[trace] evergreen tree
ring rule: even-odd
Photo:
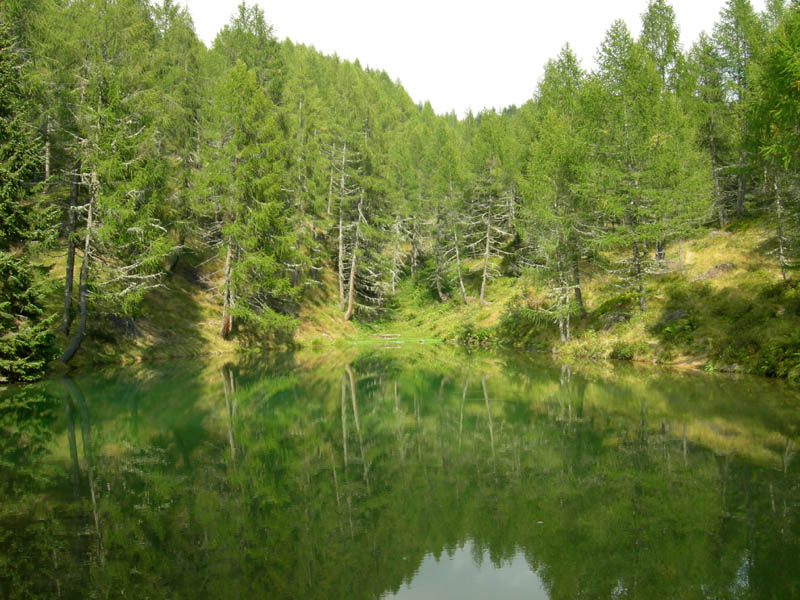
[[[754,75],[752,70],[754,57],[763,38],[764,32],[749,0],[728,0],[720,13],[720,21],[715,25],[714,40],[718,50],[722,71],[726,105],[735,123],[733,146],[735,163],[730,165],[729,170],[735,174],[737,179],[737,188],[735,209],[737,216],[743,216],[748,176],[750,172],[748,154],[751,149],[746,117],[746,113]]]
[[[749,121],[759,140],[761,161],[768,174],[773,208],[771,212],[776,255],[782,278],[786,280],[797,256],[800,239],[800,204],[797,192],[800,185],[800,133],[797,128],[800,121],[800,89],[797,83],[800,79],[800,6],[795,4],[782,13],[779,24],[771,36],[764,52],[763,67],[757,82]]]
[[[548,62],[539,89],[536,105],[538,115],[536,133],[528,151],[528,162],[523,179],[524,210],[519,224],[528,247],[527,263],[545,275],[542,279],[549,282],[555,301],[552,309],[564,342],[570,338],[570,296],[574,294],[577,311],[584,310],[580,284],[580,263],[588,253],[594,224],[592,205],[585,193],[585,181],[590,153],[581,95],[584,75],[573,52],[567,45],[555,60]]]
[[[47,221],[38,206],[31,186],[41,162],[41,147],[30,124],[30,101],[25,79],[27,72],[14,39],[5,21],[5,15],[0,11],[0,141],[0,254],[0,382],[23,381],[36,378],[44,371],[46,364],[54,355],[53,337],[48,330],[53,318],[47,318],[44,313],[40,275],[29,259],[29,243],[47,236]]]
[[[295,237],[288,224],[285,198],[281,189],[284,146],[276,120],[277,111],[257,70],[249,67],[239,58],[219,76],[205,122],[208,135],[202,176],[198,179],[200,200],[196,209],[205,223],[208,243],[219,249],[224,261],[221,286],[222,308],[220,335],[227,338],[239,320],[244,333],[281,333],[292,324],[289,317],[296,294],[291,285],[290,267],[295,261]]]
[[[65,60],[77,55],[78,61],[68,64],[73,84],[68,101],[74,120],[70,133],[73,140],[69,150],[79,168],[76,174],[85,194],[84,202],[69,211],[83,220],[79,246],[82,250],[78,297],[79,321],[70,341],[60,359],[67,363],[78,350],[89,326],[90,311],[96,317],[102,315],[135,314],[146,291],[160,284],[165,259],[173,252],[174,244],[160,218],[165,199],[163,155],[159,151],[161,138],[156,123],[160,98],[149,62],[140,59],[154,52],[155,31],[148,6],[136,0],[101,1],[87,0],[66,6],[66,20],[76,33],[71,38],[76,46],[65,53]],[[97,26],[98,34],[85,40],[80,33]]]

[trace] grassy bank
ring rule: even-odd
[[[768,232],[760,220],[744,220],[728,231],[713,231],[700,238],[671,246],[659,273],[649,274],[646,280],[647,309],[639,309],[636,295],[620,288],[618,276],[598,270],[581,274],[585,312],[575,311],[571,324],[571,340],[562,343],[555,323],[546,311],[549,301],[544,287],[524,278],[499,277],[488,286],[487,304],[481,305],[475,299],[465,305],[456,294],[443,304],[426,289],[423,276],[403,283],[387,320],[366,329],[372,333],[393,333],[409,337],[435,337],[474,346],[501,346],[552,352],[571,358],[635,360],[716,371],[751,373],[775,377],[800,378],[800,288],[795,280],[783,281],[767,244]],[[479,264],[472,264],[466,293],[478,296]],[[608,256],[608,265],[617,257]]]
[[[290,344],[324,349],[364,341],[392,344],[438,341],[474,346],[497,346],[551,352],[570,359],[621,359],[719,371],[746,373],[800,379],[800,288],[794,280],[783,282],[765,241],[770,236],[759,220],[744,220],[728,231],[712,231],[700,238],[669,247],[661,272],[648,275],[646,281],[647,309],[639,310],[636,296],[620,287],[618,276],[607,270],[581,272],[585,312],[575,311],[571,321],[571,340],[563,343],[547,308],[550,302],[545,287],[528,278],[502,276],[489,282],[485,305],[477,301],[480,283],[480,261],[465,262],[468,303],[464,303],[454,289],[447,302],[440,302],[428,283],[425,269],[401,283],[383,319],[373,322],[345,322],[339,309],[335,275],[328,270],[319,285],[310,286],[298,309],[297,326]],[[128,316],[93,314],[86,339],[74,363],[77,368],[100,363],[126,363],[260,350],[278,345],[277,340],[243,341],[236,337],[224,341],[219,335],[220,303],[218,292],[220,266],[216,260],[186,254],[159,288],[149,291],[136,315]],[[64,258],[55,253],[40,257],[52,277],[49,301],[53,313],[60,310]]]

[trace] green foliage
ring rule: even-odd
[[[35,197],[31,192],[32,181],[39,165],[41,145],[31,133],[28,123],[30,116],[30,102],[25,79],[27,71],[1,12],[0,15],[0,243],[0,383],[35,379],[43,373],[47,363],[54,355],[53,337],[48,330],[52,322],[45,313],[41,283],[42,274],[29,261],[29,244],[45,235],[48,224],[46,216],[37,206]]]
[[[495,330],[490,327],[483,327],[477,326],[471,323],[467,323],[460,328],[457,333],[457,339],[460,344],[466,347],[493,347],[497,342],[497,336]]]
[[[535,271],[535,286],[547,286],[548,308],[509,307],[496,328],[465,332],[465,340],[499,338],[514,345],[545,345],[556,324],[565,342],[573,329],[607,330],[642,314],[663,283],[651,276],[677,270],[666,256],[667,244],[693,237],[711,220],[724,227],[731,212],[769,200],[774,233],[763,248],[778,255],[783,276],[790,279],[798,251],[797,77],[798,7],[771,0],[764,15],[756,15],[748,0],[727,0],[712,37],[702,36],[688,54],[683,51],[674,9],[664,0],[648,1],[638,39],[621,20],[613,22],[598,50],[596,65],[583,69],[568,44],[547,65],[533,97],[522,106],[465,116],[436,115],[429,103],[418,105],[385,73],[287,41],[279,43],[263,9],[241,3],[208,51],[197,38],[189,13],[173,0],[150,3],[135,0],[7,1],[1,12],[26,48],[3,42],[0,139],[7,140],[19,165],[0,164],[0,249],[18,258],[4,258],[6,269],[21,268],[34,239],[52,238],[55,232],[30,191],[48,175],[42,198],[50,211],[63,215],[62,244],[86,266],[77,292],[65,281],[63,330],[77,345],[86,333],[114,338],[107,325],[121,318],[142,319],[144,303],[185,255],[204,263],[203,282],[218,292],[222,337],[234,332],[248,345],[289,336],[310,290],[335,283],[344,317],[373,322],[406,301],[401,280],[411,278],[416,301],[426,315],[468,307],[471,294],[482,308],[504,290],[492,277],[520,278]],[[734,357],[738,348],[701,330],[701,316],[732,327],[735,319],[748,331],[769,319],[769,309],[749,309],[740,297],[713,293],[707,309],[686,298],[687,315],[647,324],[669,352],[688,346]],[[6,323],[31,325],[36,319],[11,307],[34,301],[37,276],[13,275],[16,299],[0,300]],[[584,280],[611,266],[623,295],[603,298],[599,307],[582,306]],[[751,334],[742,352],[756,354],[764,347]],[[12,59],[32,57],[21,79]],[[43,348],[42,328],[25,347]],[[71,314],[81,314],[78,331],[70,331]]]
[[[614,360],[631,361],[641,356],[646,349],[646,345],[642,342],[617,342],[613,347],[608,357]]]
[[[527,306],[523,303],[512,302],[502,314],[497,329],[497,336],[503,345],[515,347],[544,348],[557,332],[554,326],[552,315],[545,311]]]

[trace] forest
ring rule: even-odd
[[[37,379],[55,362],[73,362],[86,341],[135,329],[147,302],[181,272],[214,299],[214,334],[247,348],[290,343],[304,307],[322,294],[341,321],[390,331],[418,302],[440,314],[500,304],[492,286],[509,296],[493,329],[462,322],[456,337],[464,343],[503,343],[538,349],[582,339],[577,354],[589,355],[599,332],[629,325],[658,306],[646,330],[661,341],[656,358],[665,362],[683,352],[705,355],[711,368],[731,366],[771,376],[800,377],[800,295],[794,275],[800,240],[800,2],[770,0],[761,14],[746,0],[726,0],[714,29],[683,48],[674,10],[666,0],[650,0],[635,33],[621,20],[613,22],[587,71],[567,44],[548,62],[527,103],[462,116],[435,114],[430,104],[416,104],[389,74],[276,37],[264,11],[242,3],[208,49],[198,38],[188,11],[172,0],[6,0],[0,5],[0,383]],[[737,265],[721,263],[694,281],[685,272],[689,245],[744,238],[756,231],[759,264],[733,273],[730,287],[721,291],[706,280]],[[602,351],[616,358],[652,357],[639,341],[621,341]],[[726,334],[702,332],[705,318],[726,323]]]

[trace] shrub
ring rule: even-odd
[[[615,343],[609,355],[609,359],[631,361],[637,357],[641,357],[645,353],[646,349],[645,343],[639,342],[625,342],[622,341]]]
[[[543,343],[543,337],[548,337],[554,332],[554,326],[551,315],[541,310],[536,309],[523,305],[511,304],[502,315],[497,330],[497,338],[504,343],[515,347],[537,345]]]
[[[479,327],[469,323],[461,328],[458,333],[458,340],[460,344],[469,347],[476,347],[480,346],[484,347],[496,344],[496,336],[491,328]]]

